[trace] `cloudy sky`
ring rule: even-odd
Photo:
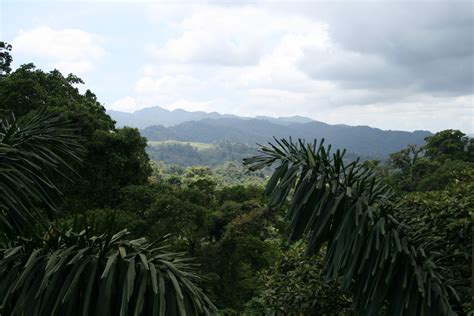
[[[13,44],[14,67],[29,61],[46,70],[56,68],[65,73],[71,72],[80,76],[108,109],[132,112],[141,108],[158,105],[168,109],[204,110],[248,116],[262,115],[277,116],[301,115],[325,122],[375,126],[385,129],[438,131],[450,127],[474,134],[474,2],[395,1],[201,1],[55,1],[16,1],[0,0],[0,39]]]

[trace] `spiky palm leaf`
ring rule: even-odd
[[[253,170],[276,164],[277,166],[267,185],[266,192],[270,197],[270,205],[281,206],[289,200],[288,217],[290,221],[290,240],[307,239],[308,243],[307,252],[311,254],[319,251],[323,244],[327,244],[325,272],[329,277],[342,277],[342,289],[352,291],[355,310],[361,315],[379,315],[386,304],[390,315],[454,315],[449,302],[450,295],[456,296],[455,292],[443,279],[434,261],[435,254],[422,236],[411,231],[405,225],[397,220],[397,206],[392,202],[390,190],[375,177],[372,170],[357,162],[345,163],[343,159],[344,153],[338,150],[333,154],[323,146],[323,142],[310,144],[300,141],[296,143],[283,139],[275,145],[260,146],[261,155],[243,160]]]
[[[201,279],[194,273],[193,266],[182,254],[167,252],[163,239],[158,243],[148,243],[145,239],[125,240],[127,233],[125,229],[112,237],[106,235],[87,237],[85,231],[79,234],[55,235],[43,245],[36,245],[20,240],[10,248],[0,250],[0,311],[6,315],[173,315],[207,315],[216,310],[203,291],[194,284]]]
[[[38,224],[46,222],[45,215],[54,216],[55,208],[55,201],[60,193],[52,178],[60,176],[65,176],[63,171],[69,167],[68,161],[78,161],[82,148],[78,142],[79,138],[73,126],[66,120],[59,116],[40,112],[26,118],[17,119],[12,114],[10,119],[0,119],[0,230],[13,235],[21,234]]]

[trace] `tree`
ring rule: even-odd
[[[235,311],[243,309],[243,305],[255,295],[258,287],[259,281],[255,272],[270,265],[274,259],[276,246],[266,241],[268,237],[274,233],[272,225],[275,220],[275,213],[256,204],[252,209],[236,216],[226,225],[223,233],[216,242],[209,245],[203,249],[203,268],[204,272],[215,274],[215,280],[210,285],[215,296],[214,300],[218,306],[230,308]]]
[[[146,141],[140,134],[137,129],[128,128],[116,129],[113,120],[107,115],[104,107],[92,92],[88,90],[82,94],[75,85],[83,83],[81,79],[71,74],[65,77],[57,70],[46,72],[35,68],[34,64],[26,64],[0,79],[0,95],[2,109],[8,112],[14,112],[18,117],[35,115],[38,111],[46,111],[52,113],[59,113],[67,118],[77,129],[82,138],[81,142],[85,150],[85,154],[81,163],[72,162],[72,166],[81,177],[74,177],[74,183],[68,182],[59,177],[55,181],[56,185],[60,188],[65,196],[66,203],[61,208],[69,212],[82,211],[92,208],[112,207],[116,201],[115,192],[124,186],[146,183],[151,172],[149,164],[149,159],[145,151]]]
[[[406,195],[401,199],[399,217],[410,227],[420,235],[436,249],[441,254],[437,258],[437,264],[444,268],[440,271],[443,275],[447,284],[453,285],[460,297],[460,301],[452,300],[452,304],[459,314],[468,313],[471,297],[471,290],[469,282],[470,274],[474,272],[469,265],[472,258],[473,237],[472,225],[474,213],[474,167],[464,169],[464,175],[444,188],[435,191],[425,192],[413,192]]]
[[[346,294],[339,290],[337,282],[326,279],[323,273],[324,265],[324,253],[312,256],[304,256],[304,243],[297,243],[281,253],[273,266],[258,273],[259,282],[262,288],[257,295],[246,305],[249,315],[327,315],[350,315],[352,303]]]
[[[354,308],[358,314],[369,315],[379,315],[386,304],[390,315],[455,315],[449,301],[450,297],[457,295],[453,288],[446,283],[436,263],[436,251],[419,235],[397,219],[397,205],[389,189],[374,176],[374,171],[357,161],[347,164],[343,160],[344,152],[330,153],[330,146],[326,149],[321,141],[319,145],[306,143],[301,140],[297,143],[283,139],[275,144],[260,147],[261,155],[244,160],[252,171],[277,163],[276,169],[267,185],[266,192],[270,197],[270,206],[282,206],[290,198],[287,214],[290,221],[290,240],[307,239],[307,251],[309,255],[316,253],[326,244],[327,249],[324,272],[330,278],[341,278],[341,288],[352,292]]]
[[[44,211],[54,217],[55,211],[54,194],[60,195],[59,189],[51,179],[53,175],[64,176],[63,170],[68,167],[67,160],[80,160],[81,147],[70,123],[54,115],[42,112],[20,120],[2,121],[0,132],[0,227],[6,237],[0,245],[0,313],[7,315],[85,315],[93,313],[100,315],[155,314],[165,315],[209,314],[216,309],[195,282],[200,278],[193,273],[192,264],[180,254],[166,252],[162,239],[150,244],[144,238],[126,241],[127,230],[111,235],[90,236],[87,227],[78,234],[57,230],[44,215]]]
[[[465,134],[458,130],[454,130],[450,129],[439,132],[432,136],[426,138],[426,143],[425,147],[427,156],[433,159],[444,160],[448,159],[455,160],[461,160],[474,162],[474,140],[468,138]]]
[[[423,146],[410,146],[398,152],[391,154],[386,166],[383,167],[390,175],[386,177],[393,188],[401,193],[408,192],[437,190],[442,189],[447,186],[450,182],[460,180],[465,169],[471,168],[474,161],[474,141],[465,136],[465,134],[458,130],[444,130],[430,137],[426,138],[427,143]]]
[[[407,192],[413,190],[420,177],[424,175],[423,173],[428,171],[427,168],[420,168],[420,166],[426,167],[426,160],[419,156],[423,153],[423,148],[415,145],[409,145],[408,147],[390,155],[388,160],[387,165],[395,169],[397,173],[397,176],[391,178],[396,182],[396,187]],[[435,168],[430,165],[431,169]]]
[[[114,207],[118,202],[120,189],[127,186],[146,184],[151,173],[151,168],[149,165],[149,159],[145,151],[146,143],[146,139],[142,137],[137,129],[125,127],[124,128],[108,131],[104,130],[97,130],[90,139],[86,147],[87,151],[84,165],[78,167],[81,178],[76,181],[74,187],[65,187],[68,205],[74,210],[86,210],[91,208]]]

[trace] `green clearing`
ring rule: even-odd
[[[164,145],[174,144],[183,145],[189,145],[196,149],[197,151],[202,150],[211,149],[215,147],[215,145],[213,144],[197,142],[184,142],[172,140],[167,140],[163,141],[148,141],[148,145],[158,147]]]

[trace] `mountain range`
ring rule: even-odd
[[[213,119],[232,118],[244,120],[253,119],[247,117],[242,117],[230,114],[222,114],[215,112],[191,111],[187,111],[182,109],[178,109],[171,111],[158,106],[146,108],[131,113],[109,110],[107,112],[117,123],[118,127],[126,126],[135,127],[141,129],[154,125],[171,126],[185,122],[192,121],[198,121],[204,119]],[[279,124],[285,125],[293,123],[305,123],[313,121],[312,119],[300,116],[284,117],[278,117],[278,118],[263,116],[257,116],[254,119],[264,120]]]
[[[358,156],[384,160],[389,154],[400,150],[410,144],[423,144],[425,138],[433,134],[427,131],[416,131],[412,132],[385,130],[365,126],[331,125],[300,116],[272,118],[263,116],[252,118],[217,113],[191,112],[179,109],[171,111],[158,107],[152,107],[129,113],[114,111],[107,111],[116,122],[118,126],[128,126],[140,128],[142,133],[149,141],[172,140],[187,142],[215,143],[224,140],[253,145],[257,143],[261,144],[271,141],[273,137],[280,138],[306,139],[308,141],[325,138],[326,144],[331,144],[333,148],[344,148]]]

